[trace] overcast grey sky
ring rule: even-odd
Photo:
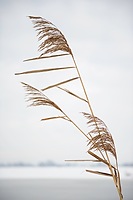
[[[20,1],[16,0],[0,0],[0,43],[0,91],[1,95],[0,102],[0,162],[14,162],[18,161],[35,162],[41,161],[49,159],[62,162],[66,159],[80,159],[87,158],[86,149],[86,138],[67,122],[62,121],[40,122],[41,118],[52,115],[55,111],[44,108],[27,108],[27,104],[25,101],[25,93],[19,81],[24,81],[35,86],[42,87],[50,83],[51,79],[59,78],[56,73],[49,76],[50,74],[29,76],[22,76],[16,77],[13,73],[39,67],[42,68],[47,65],[60,64],[60,60],[43,61],[39,63],[35,62],[25,63],[21,62],[27,58],[38,56],[37,47],[38,45],[35,31],[30,21],[26,16],[30,15],[41,16],[51,21],[64,33],[73,52],[86,87],[95,115],[104,120],[113,136],[115,142],[120,163],[133,161],[133,141],[132,137],[133,129],[133,105],[133,94],[132,90],[133,84],[133,23],[133,2],[129,0],[75,0],[71,1],[59,0],[24,0]],[[80,124],[80,118],[77,119],[73,112],[77,112],[78,107],[80,112],[85,111],[86,108],[74,103],[73,97],[72,100],[64,94],[58,96],[58,91],[56,94],[51,92],[51,97],[57,99],[58,103],[66,102],[65,112],[72,111],[73,116]],[[72,62],[68,58],[64,58],[61,62],[68,64]],[[80,92],[78,87],[73,86],[73,91]],[[71,71],[66,73],[72,73]]]

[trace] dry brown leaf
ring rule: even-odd
[[[55,87],[56,87],[63,84],[70,82],[79,78],[80,77],[77,77],[73,78],[60,82],[49,86],[42,89],[42,91]]]
[[[41,121],[44,121],[56,119],[62,119],[69,120],[64,116],[53,116],[55,117],[50,117],[41,119]]]
[[[26,59],[22,62],[37,60],[49,58],[53,58],[56,57],[70,55],[67,53],[65,54],[59,54],[46,56],[37,57]]]
[[[21,75],[25,74],[38,73],[46,72],[53,71],[62,70],[67,69],[71,69],[76,67],[59,67],[57,68],[50,68],[46,69],[34,70],[27,71],[23,72],[15,73],[15,75]]]
[[[86,102],[88,101],[83,98],[79,96],[68,90],[64,88],[60,87],[57,87],[62,90],[63,90],[73,96],[77,98]]]
[[[86,172],[89,172],[94,174],[107,176],[112,177],[112,174],[107,173],[103,172],[90,170],[86,170]]]

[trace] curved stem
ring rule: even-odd
[[[74,121],[70,119],[70,118],[65,112],[61,110],[62,114],[66,115],[65,116],[68,120],[69,121],[83,134],[89,141],[90,139],[79,127]]]
[[[113,171],[109,157],[107,152],[105,149],[105,154],[109,164],[108,167],[109,165],[109,169],[113,177],[113,180],[117,189],[118,195],[119,193],[120,200],[124,199],[123,198],[121,192],[120,178],[118,170],[118,163],[116,167],[117,167],[117,174],[118,176],[116,180],[116,176]],[[78,68],[75,60],[73,55],[72,53],[72,58],[76,68],[78,75],[80,79],[81,84],[86,98],[90,111],[95,123],[97,129],[100,136],[100,133],[99,128],[95,119],[94,113],[89,100],[85,87],[83,82]],[[99,151],[104,159],[105,160],[106,160],[104,155],[103,154],[99,148]],[[90,136],[92,137],[91,134]],[[85,133],[84,135],[86,135]],[[117,183],[118,182],[120,183]]]
[[[73,55],[72,53],[72,58],[74,62],[78,75],[83,89],[87,102],[92,116],[94,120],[96,127],[100,135],[99,128],[95,119],[94,113],[89,100],[85,87],[82,79],[78,68],[75,60]],[[99,150],[99,151],[101,154],[104,160],[106,160],[105,157],[100,149]],[[92,137],[90,134],[91,138],[92,138]]]
[[[85,87],[83,82],[78,68],[74,57],[72,53],[72,58],[74,62],[78,75],[80,79],[81,84],[86,98],[90,111],[93,117],[94,117],[94,114],[89,100]]]

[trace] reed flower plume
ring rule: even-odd
[[[60,114],[56,116],[47,117],[42,119],[42,121],[58,119],[63,119],[70,123],[82,134],[86,137],[87,141],[88,150],[87,151],[88,156],[93,158],[85,161],[91,162],[98,162],[102,163],[109,169],[109,173],[105,172],[97,171],[86,169],[86,171],[95,174],[105,176],[112,177],[118,193],[120,200],[124,199],[123,198],[121,187],[120,175],[118,167],[117,155],[115,146],[113,138],[106,125],[101,119],[95,116],[89,100],[88,95],[78,68],[72,51],[69,46],[67,41],[65,37],[59,29],[53,24],[49,21],[41,17],[28,16],[32,20],[33,26],[36,30],[38,39],[40,43],[38,49],[39,52],[41,52],[40,56],[27,59],[24,61],[32,61],[42,59],[50,58],[54,58],[67,55],[71,57],[73,62],[73,66],[65,66],[40,69],[33,70],[21,72],[16,73],[16,75],[20,75],[38,73],[42,73],[54,71],[58,72],[59,71],[74,70],[76,75],[67,79],[57,82],[51,85],[47,85],[45,88],[38,89],[26,83],[22,82],[23,86],[26,90],[27,101],[29,102],[29,106],[49,106],[57,110]],[[62,92],[64,92],[84,104],[88,106],[88,112],[82,112],[82,115],[86,118],[86,122],[88,127],[88,132],[83,131],[81,127],[73,120],[71,118],[56,102],[44,94],[46,90],[50,89],[58,89]],[[84,97],[80,96],[76,93],[63,87],[63,85],[66,85],[67,83],[72,84],[76,79],[81,86]],[[84,161],[86,160],[72,160],[75,161]],[[112,162],[112,158],[116,162]]]

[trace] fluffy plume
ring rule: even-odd
[[[55,25],[45,19],[41,17],[39,17],[29,16],[29,17],[32,21],[37,32],[38,40],[43,42],[40,43],[38,50],[42,52],[43,53],[39,56],[42,56],[49,53],[54,53],[58,51],[66,52],[70,54],[72,54],[71,50],[67,42],[67,41],[61,31],[55,27]]]
[[[45,95],[40,91],[37,89],[25,83],[21,82],[23,86],[26,90],[27,101],[30,102],[29,106],[38,106],[42,105],[49,106],[56,108],[56,109],[61,111],[61,109],[52,101]]]
[[[83,114],[87,119],[88,120],[87,123],[91,130],[88,133],[89,136],[90,134],[90,139],[88,143],[89,149],[89,150],[93,150],[95,151],[97,150],[109,152],[116,158],[116,154],[114,142],[112,137],[107,127],[103,121],[97,117],[91,115],[91,114],[82,112],[84,113]]]

